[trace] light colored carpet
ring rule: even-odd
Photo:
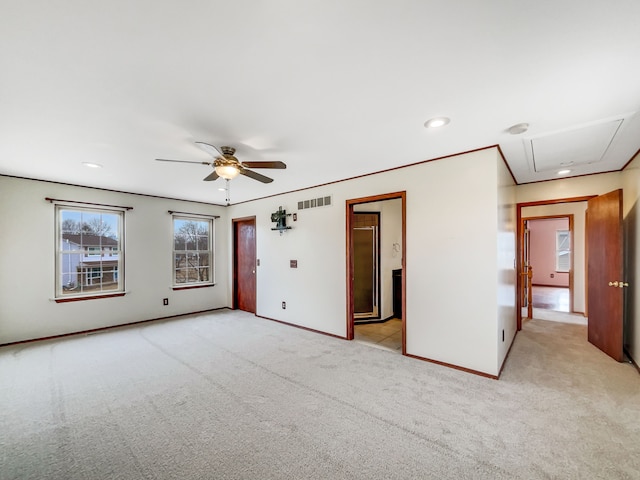
[[[585,326],[531,320],[518,335],[501,380],[495,381],[359,344],[305,331],[238,312],[224,311],[108,331],[103,333],[0,348],[0,479],[7,479],[569,479],[640,479],[640,377],[632,365],[616,363],[587,343]]]
[[[533,308],[532,314],[534,319],[576,324],[581,325],[588,325],[588,318],[582,314],[562,312],[546,309]],[[522,314],[523,320],[527,315],[527,309],[525,306],[522,310]]]

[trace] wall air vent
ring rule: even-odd
[[[297,205],[299,210],[313,208],[331,206],[332,204],[332,196],[328,196],[318,197],[308,200],[298,201]]]

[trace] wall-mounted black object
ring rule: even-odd
[[[279,210],[271,214],[271,221],[276,223],[276,227],[271,229],[274,230],[280,231],[281,235],[284,230],[286,230],[293,228],[286,225],[286,217],[292,214],[287,214],[285,210],[284,211],[280,205]]]

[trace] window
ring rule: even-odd
[[[57,249],[56,272],[56,298],[107,295],[124,291],[123,275],[121,275],[123,262],[122,239],[124,213],[120,211],[83,208],[74,208],[56,205],[56,241]]]
[[[556,233],[556,272],[570,272],[570,255],[571,251],[570,232],[567,230],[558,230]]]
[[[173,283],[175,287],[213,284],[213,219],[193,218],[173,215],[173,234],[174,238],[173,257]]]

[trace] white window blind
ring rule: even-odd
[[[570,232],[567,230],[558,230],[556,233],[556,271],[561,272],[569,272],[571,267],[570,262],[571,245]]]

